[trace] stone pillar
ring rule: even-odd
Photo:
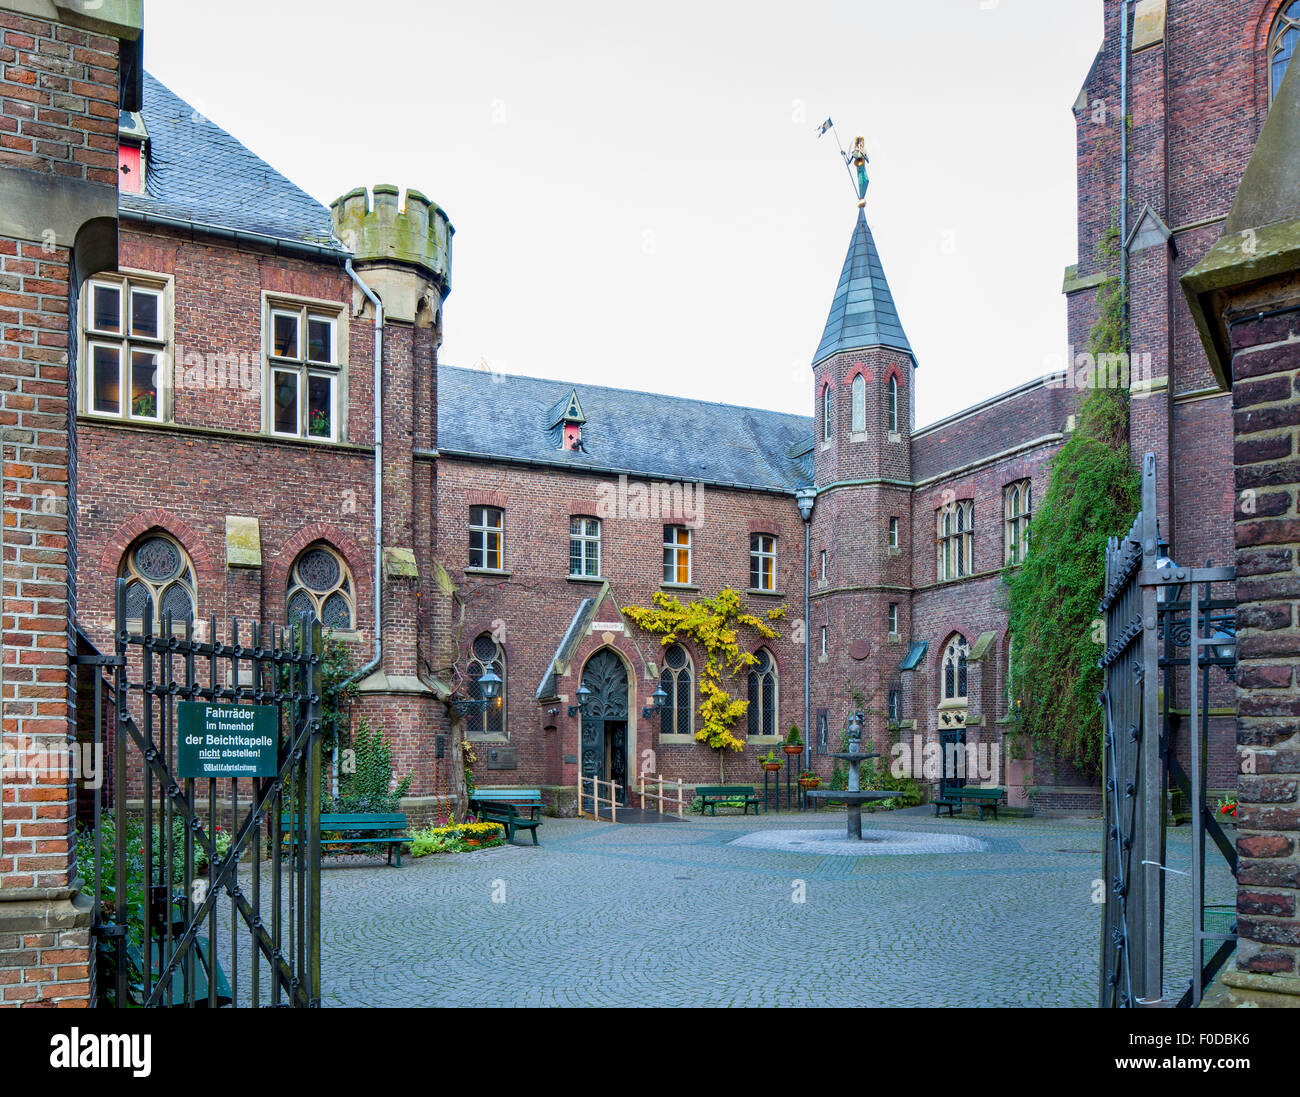
[[[17,0],[0,4],[0,128],[6,138],[0,153],[0,440],[3,444],[3,562],[0,568],[0,722],[3,753],[0,763],[0,1005],[88,1005],[91,995],[90,901],[81,893],[74,860],[76,792],[68,753],[75,731],[76,534],[75,331],[72,324],[79,288],[88,275],[116,266],[117,168],[116,143],[119,97],[136,110],[139,87],[119,86],[119,57],[135,62],[124,69],[138,80],[139,50],[118,45],[140,39],[140,3]]]
[[[1219,242],[1182,282],[1217,379],[1232,390],[1236,504],[1237,632],[1238,872],[1238,947],[1235,961],[1206,996],[1207,1005],[1300,1005],[1300,693],[1295,664],[1300,653],[1300,622],[1295,605],[1300,595],[1300,189],[1295,186],[1293,166],[1300,146],[1300,80],[1293,65],[1275,99]]]

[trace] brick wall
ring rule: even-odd
[[[1300,683],[1295,670],[1300,650],[1300,623],[1295,612],[1300,593],[1300,448],[1300,312],[1293,311],[1233,326],[1234,428],[1237,489],[1245,494],[1235,520],[1238,620],[1237,744],[1241,763],[1238,824],[1238,969],[1246,972],[1300,976],[1300,798],[1296,795],[1300,777]]]
[[[0,689],[5,744],[14,750],[47,752],[52,759],[65,759],[74,724],[74,693],[67,660],[74,649],[71,626],[76,603],[76,546],[69,504],[69,457],[75,450],[75,423],[69,417],[69,317],[71,252],[56,232],[31,225],[28,240],[0,236],[0,436],[3,440],[3,685]],[[0,855],[0,986],[2,1004],[86,1004],[90,972],[88,909],[72,891],[74,792],[66,771],[57,761],[33,779],[5,774],[0,799],[4,848]],[[0,11],[0,171],[58,177],[77,183],[116,187],[117,41]]]

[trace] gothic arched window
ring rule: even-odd
[[[1279,13],[1270,32],[1268,43],[1268,55],[1270,102],[1276,95],[1300,37],[1300,0],[1292,0]]]
[[[851,401],[852,415],[851,430],[855,433],[866,432],[866,382],[863,373],[858,373],[853,379],[851,386]]]
[[[194,619],[196,611],[196,587],[192,562],[178,540],[160,531],[154,531],[146,535],[130,547],[124,557],[119,574],[127,580],[126,595],[127,628],[134,632],[143,631],[147,606],[149,611],[150,630],[155,635],[161,634],[163,618],[170,613],[173,634],[184,635],[186,622]]]
[[[762,647],[755,654],[757,662],[750,666],[747,679],[749,705],[747,711],[749,737],[777,735],[778,681],[776,664],[768,650]]]
[[[501,680],[499,696],[482,709],[472,710],[465,718],[465,731],[470,736],[489,736],[506,735],[506,663],[504,651],[490,633],[485,632],[479,635],[473,642],[468,671],[467,695],[471,699],[479,701],[482,697],[478,680],[490,667]]]
[[[887,400],[887,428],[889,433],[897,433],[899,429],[899,388],[897,376],[891,375],[889,380]]]
[[[827,384],[822,387],[823,441],[828,441],[833,437],[834,403],[831,386]]]
[[[325,628],[348,631],[354,628],[355,586],[345,561],[333,548],[323,542],[308,546],[297,558],[289,574],[287,596],[287,614],[290,625],[296,624],[304,612],[313,612]]]
[[[967,698],[967,676],[969,647],[964,636],[955,634],[945,648],[942,661],[942,679],[941,702],[965,702]]]
[[[661,714],[660,734],[665,735],[688,735],[692,733],[693,702],[693,669],[689,656],[681,646],[673,644],[664,651],[663,668],[660,678],[660,686],[668,696]]]

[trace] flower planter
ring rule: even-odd
[[[782,763],[776,762],[768,763],[770,762],[764,762],[761,767],[768,772],[779,772],[783,767]]]
[[[820,778],[814,779],[800,779],[799,782],[800,787],[807,791],[819,788],[821,783]]]
[[[797,745],[787,744],[782,748],[787,755],[794,755],[801,754],[804,749],[802,745]]]

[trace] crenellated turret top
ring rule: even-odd
[[[387,261],[415,265],[438,281],[444,298],[451,289],[451,249],[454,230],[443,210],[416,189],[407,189],[404,207],[399,208],[399,187],[382,183],[373,187],[373,205],[366,188],[355,188],[331,203],[333,232],[360,262]]]

